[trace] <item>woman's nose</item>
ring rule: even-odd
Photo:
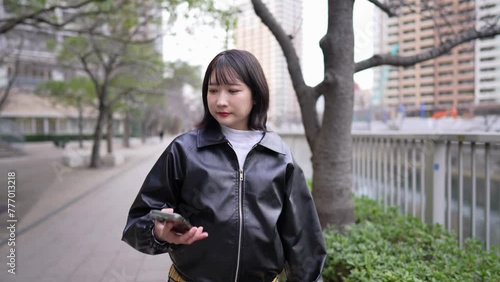
[[[227,94],[223,92],[222,90],[218,96],[217,103],[218,106],[223,106],[227,105]]]

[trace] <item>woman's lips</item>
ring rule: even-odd
[[[229,113],[225,112],[218,112],[217,114],[222,117],[226,117],[230,115]]]

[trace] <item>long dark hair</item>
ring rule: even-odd
[[[269,88],[264,73],[260,64],[253,54],[247,51],[234,49],[221,52],[211,61],[205,73],[202,88],[202,95],[204,110],[204,116],[202,120],[198,125],[199,128],[217,127],[219,124],[209,112],[207,100],[208,86],[212,73],[215,73],[216,84],[232,84],[237,78],[245,83],[251,90],[254,103],[248,121],[248,128],[254,130],[259,130],[266,131],[267,113],[269,106]]]

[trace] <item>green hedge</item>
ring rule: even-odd
[[[25,142],[32,142],[53,141],[62,141],[60,140],[69,141],[78,141],[79,139],[79,135],[75,134],[57,135],[48,135],[39,134],[35,135],[27,135],[23,138],[25,138]],[[93,139],[93,135],[91,134],[89,135],[83,135],[83,140],[91,140]],[[123,138],[123,134],[116,134],[112,137],[117,138]],[[102,139],[106,139],[106,135],[102,135]],[[129,136],[132,137],[139,137],[137,136]]]
[[[61,140],[65,141],[69,141],[74,140],[74,141],[79,140],[79,136],[77,135],[44,135],[40,134],[38,135],[26,135],[25,137],[25,141],[27,142],[31,142],[52,141],[61,141]],[[83,135],[83,140],[90,140],[94,137],[91,135]]]
[[[439,225],[432,225],[422,224],[420,219],[404,216],[395,208],[389,208],[385,211],[382,207],[373,200],[366,198],[355,198],[355,212],[357,223],[347,228],[344,235],[333,228],[326,229],[324,233],[328,252],[328,256],[323,275],[325,282],[332,281],[382,281],[386,282],[415,281],[487,281],[496,282],[500,281],[500,257],[494,253],[499,250],[487,253],[481,243],[475,240],[467,240],[462,249],[458,247],[457,238]]]

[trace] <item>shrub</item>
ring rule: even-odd
[[[53,134],[45,135],[41,134],[37,134],[35,135],[26,135],[25,137],[25,141],[28,142],[32,142],[53,141],[67,141],[78,140],[79,136],[77,135],[72,134],[60,135],[51,135]],[[92,139],[93,135],[84,135],[82,136],[83,140],[88,140]]]
[[[417,218],[402,215],[396,208],[383,208],[375,201],[364,197],[355,199],[355,206],[356,224],[348,227],[343,234],[333,228],[329,228],[324,232],[328,255],[323,275],[325,281],[381,281],[385,282],[408,281],[487,281],[496,282],[500,281],[500,257],[493,252],[487,252],[479,241],[470,239],[466,241],[463,248],[459,248],[456,237],[439,225],[424,224]]]

